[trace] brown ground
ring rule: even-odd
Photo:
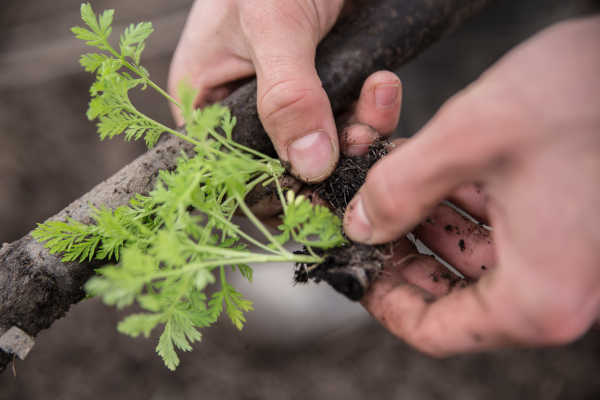
[[[596,376],[600,366],[600,332],[594,331],[572,345],[559,349],[499,351],[491,354],[462,356],[435,361],[408,348],[373,322],[341,323],[329,330],[294,336],[293,332],[311,323],[300,313],[290,322],[258,310],[248,318],[270,322],[271,336],[296,337],[292,340],[271,340],[237,332],[227,323],[206,332],[205,341],[193,352],[184,356],[177,373],[169,373],[153,353],[154,340],[134,340],[115,333],[119,313],[92,300],[76,305],[68,315],[39,336],[35,348],[25,362],[15,362],[16,377],[10,371],[0,376],[0,399],[170,399],[193,398],[221,399],[304,398],[351,399],[378,398],[437,399],[441,398],[482,399],[526,398],[531,399],[600,399],[600,382]],[[57,0],[52,2],[4,0],[0,22],[0,242],[15,240],[34,226],[144,150],[139,146],[114,141],[98,144],[93,127],[84,118],[89,77],[79,72],[75,61],[81,50],[68,35],[67,28],[77,21],[78,0]],[[400,72],[405,88],[405,104],[399,132],[406,135],[413,133],[447,97],[476,77],[482,70],[513,45],[550,22],[578,12],[581,7],[598,7],[598,2],[565,2],[558,0],[530,0],[519,2],[501,2]],[[190,0],[146,0],[142,2],[107,0],[93,2],[96,9],[115,7],[120,21],[152,19],[160,32],[151,41],[146,63],[156,80],[164,86],[168,63]],[[140,106],[165,122],[170,119],[167,109],[157,97],[143,97]],[[302,291],[303,287],[285,287],[281,290]],[[308,310],[315,316],[322,310]]]

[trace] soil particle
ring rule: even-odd
[[[481,269],[483,270],[487,270],[487,267],[485,265],[481,265]]]
[[[464,239],[460,239],[458,243],[458,245],[460,249],[461,252],[464,252],[466,248],[465,242]]]

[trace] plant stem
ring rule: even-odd
[[[247,206],[239,194],[235,194],[236,199],[237,198],[239,206],[242,210],[248,219],[254,224],[270,243],[272,243],[280,250],[282,254],[292,254],[284,248],[272,235],[264,225],[256,217]]]
[[[189,264],[183,268],[166,271],[144,277],[149,281],[156,279],[193,272],[203,268],[218,267],[229,265],[260,263],[291,262],[295,262],[311,264],[319,263],[323,261],[322,257],[317,257],[306,255],[301,255],[290,253],[283,255],[275,255],[259,254],[247,252],[239,252],[242,256],[231,258],[225,260],[221,259]]]
[[[235,224],[230,221],[225,219],[221,216],[217,214],[207,212],[207,214],[217,219],[221,222],[228,225],[234,232],[247,241],[252,244],[264,250],[274,254],[281,254],[277,250],[270,248],[244,232]]]
[[[124,66],[133,72],[146,81],[147,84],[174,104],[181,109],[182,107],[180,103],[161,88],[157,85],[144,74],[138,68],[131,64],[119,53],[110,45],[105,38],[104,43],[105,47],[112,55],[121,60]]]

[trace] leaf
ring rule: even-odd
[[[119,309],[132,304],[135,298],[135,291],[130,290],[119,285],[115,285],[114,281],[101,277],[92,277],[85,285],[85,289],[87,293],[93,296],[100,296],[106,304],[114,305]]]
[[[111,29],[111,25],[113,21],[114,14],[114,10],[112,9],[107,9],[109,10],[105,10],[100,16],[99,19],[99,23],[100,31],[104,33],[107,38],[110,34]]]
[[[100,26],[99,25],[95,14],[90,3],[85,3],[80,6],[81,17],[84,22],[96,33],[101,32]]]
[[[120,48],[122,57],[130,57],[134,60],[135,64],[139,64],[139,59],[144,48],[144,43],[143,43],[154,30],[150,22],[141,22],[137,24],[132,24],[127,27],[120,38]]]
[[[174,347],[171,335],[171,325],[167,323],[164,330],[159,339],[158,344],[156,348],[157,353],[161,356],[166,366],[173,372],[179,364],[179,358],[176,353]]]
[[[81,4],[81,18],[90,29],[91,30],[79,27],[74,27],[70,30],[75,34],[76,38],[86,41],[86,44],[104,50],[108,50],[109,46],[107,42],[112,30],[111,25],[113,20],[114,10],[107,10],[102,13],[98,19],[91,6],[89,3]]]
[[[194,112],[195,110],[194,103],[197,97],[198,91],[192,88],[190,84],[183,79],[178,86],[178,95],[180,100],[181,108],[181,112],[183,117],[186,124],[194,124]]]
[[[196,289],[200,291],[205,289],[209,284],[215,283],[215,278],[209,269],[205,268],[200,268],[196,273],[194,279],[194,285]],[[189,266],[193,268],[194,264],[191,264]]]
[[[84,28],[78,27],[72,27],[71,30],[74,35],[78,39],[85,41],[87,45],[100,48],[104,48],[103,40],[102,36],[99,35]]]
[[[253,269],[249,266],[245,264],[238,264],[237,267],[241,275],[245,278],[250,282],[252,282],[253,278]]]
[[[319,205],[312,205],[309,200],[302,196],[296,196],[292,191],[288,191],[286,195],[286,205],[283,220],[283,224],[278,228],[283,231],[282,236],[289,235],[296,241],[305,245],[325,249],[340,246],[346,242],[342,232],[342,223],[340,219],[328,209]]]
[[[161,314],[141,314],[133,314],[128,316],[120,322],[117,327],[118,331],[133,337],[137,337],[142,333],[144,337],[148,338],[151,332],[161,321]]]
[[[108,58],[105,54],[97,53],[89,53],[81,56],[79,61],[82,66],[86,72],[94,73]]]
[[[241,330],[246,320],[243,313],[253,310],[252,302],[243,298],[241,294],[234,287],[224,281],[222,284],[221,297],[225,302],[226,308],[226,312],[232,322],[237,329]]]

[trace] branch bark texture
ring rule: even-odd
[[[492,0],[354,0],[348,13],[344,15],[320,45],[317,52],[317,68],[336,115],[347,109],[358,95],[363,81],[371,73],[380,69],[395,69],[404,64],[486,5]],[[0,250],[0,339],[13,325],[33,337],[67,312],[70,306],[84,298],[83,285],[98,265],[91,263],[62,263],[59,257],[49,254],[43,246],[28,234],[17,241],[4,244]],[[173,137],[169,137],[72,203],[50,219],[63,221],[67,216],[83,222],[90,222],[90,205],[104,205],[113,208],[127,203],[135,193],[149,193],[160,170],[173,167],[181,150],[191,150],[188,145]],[[270,155],[275,155],[271,143],[260,123],[256,108],[256,82],[252,81],[239,89],[223,102],[239,120],[233,135],[236,141]],[[8,347],[0,349],[0,371],[4,370],[13,356]]]

